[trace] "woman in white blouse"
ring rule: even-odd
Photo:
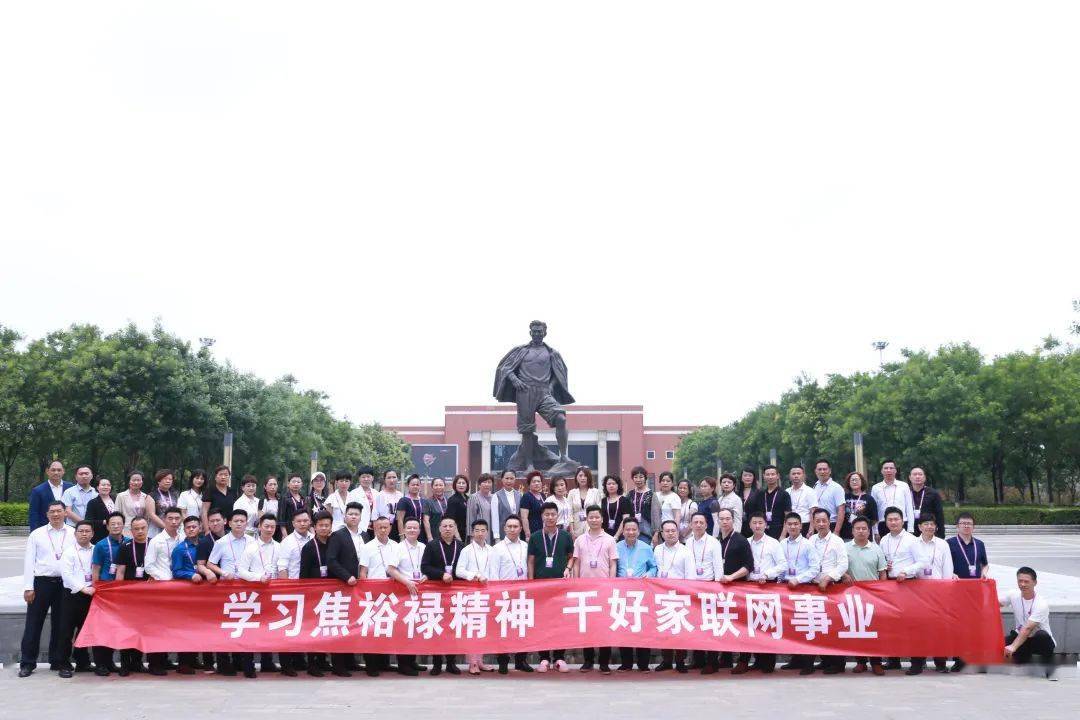
[[[551,479],[551,495],[544,501],[554,503],[559,509],[557,524],[560,529],[568,530],[571,522],[571,505],[567,491],[567,482],[566,478],[559,477]]]
[[[142,489],[144,479],[142,473],[138,471],[132,471],[128,478],[128,489],[118,494],[115,502],[117,510],[123,514],[125,518],[123,532],[124,536],[132,538],[130,523],[136,517],[146,518],[148,498]]]
[[[690,521],[693,515],[698,510],[698,503],[692,499],[692,487],[689,480],[683,479],[678,482],[676,492],[680,501],[679,527],[680,537],[684,542],[688,538],[691,532],[690,525]]]
[[[599,506],[601,498],[600,490],[593,486],[593,477],[589,468],[582,466],[577,470],[574,480],[574,486],[567,495],[571,505],[571,533],[574,538],[578,537],[588,529],[586,521],[586,509],[594,505]]]
[[[203,495],[207,479],[206,471],[198,469],[193,471],[190,479],[189,488],[180,495],[178,502],[180,508],[185,519],[190,516],[200,517],[202,511]]]

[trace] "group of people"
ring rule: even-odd
[[[50,666],[64,678],[80,671],[165,674],[172,668],[182,675],[212,669],[223,675],[257,675],[253,653],[178,653],[174,664],[167,653],[142,654],[130,648],[71,648],[99,583],[113,581],[189,581],[335,578],[351,586],[368,579],[393,579],[413,593],[422,582],[636,577],[827,586],[873,580],[916,581],[984,578],[989,562],[985,545],[974,536],[974,517],[960,513],[955,536],[946,540],[941,498],[917,466],[908,473],[910,485],[898,479],[896,463],[881,464],[882,481],[871,487],[859,473],[848,473],[842,489],[826,459],[814,464],[817,484],[808,487],[801,465],[789,469],[790,487],[782,487],[778,467],[765,466],[759,488],[755,470],[700,480],[696,499],[689,482],[661,472],[651,490],[644,467],[633,467],[628,491],[619,476],[606,475],[597,487],[588,468],[580,468],[572,478],[505,472],[498,477],[481,473],[471,496],[468,477],[432,481],[425,494],[419,476],[410,476],[401,492],[396,471],[386,471],[377,490],[372,468],[344,471],[335,473],[331,489],[323,472],[314,473],[305,494],[301,475],[290,474],[280,495],[276,476],[265,479],[260,497],[255,476],[244,476],[236,493],[228,466],[217,467],[211,484],[205,471],[193,471],[187,490],[177,492],[172,470],[155,472],[153,490],[144,493],[142,473],[131,472],[126,490],[113,497],[109,480],[101,477],[93,488],[90,467],[76,468],[76,484],[64,483],[62,463],[49,465],[46,481],[31,490],[30,532],[24,562],[24,596],[28,605],[19,672],[22,678],[34,672],[46,616],[51,615]],[[581,671],[717,671],[773,673],[776,655],[664,650],[655,668],[649,648],[621,647],[614,669],[613,647],[583,648]],[[1036,571],[1022,567],[1017,576],[1018,590],[1008,598],[1016,623],[1002,654],[1024,664],[1037,656],[1053,678],[1054,642],[1046,600],[1036,593]],[[261,653],[260,671],[347,677],[361,669],[371,676],[391,670],[410,676],[428,670],[412,656],[366,654],[362,665],[354,654]],[[497,656],[497,672],[569,672],[565,649],[541,652],[535,669],[524,653]],[[845,672],[847,658],[794,656],[780,669],[833,674]],[[899,658],[855,657],[853,672],[881,674],[901,667]],[[431,657],[430,674],[461,674],[455,655]],[[496,670],[478,655],[466,655],[467,673],[474,675]],[[938,672],[961,671],[964,659],[933,658]],[[926,658],[911,658],[907,675],[924,671]]]

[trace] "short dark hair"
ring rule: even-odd
[[[106,526],[113,517],[119,517],[122,522],[126,522],[126,518],[121,512],[117,511],[112,511],[106,517],[105,522]]]
[[[235,517],[240,516],[247,520],[249,514],[244,510],[240,508],[234,508],[231,512],[229,516],[230,523]]]
[[[214,507],[210,509],[207,514],[208,521],[211,515],[212,516],[216,514],[224,518],[224,512],[219,508]]]
[[[481,525],[486,528],[490,525],[485,519],[480,518],[473,521],[471,528],[474,529]]]
[[[695,511],[691,516],[691,522],[695,518],[700,516],[707,521],[708,517],[706,513],[698,511]]]
[[[476,483],[478,488],[481,483],[485,482],[489,482],[494,484],[494,480],[493,476],[489,473],[481,473],[478,477]]]
[[[971,512],[965,511],[959,514],[956,518],[956,522],[958,523],[962,520],[966,519],[971,520],[974,524],[975,520],[974,516]]]
[[[214,471],[215,477],[219,473],[223,471],[227,471],[231,474],[231,468],[227,465],[222,464],[216,467]]]
[[[658,483],[666,477],[674,484],[675,481],[673,473],[670,471],[662,471],[657,478]]]
[[[884,458],[880,463],[880,467],[882,467],[886,464],[890,463],[894,465],[894,467],[898,467],[898,465],[894,459],[890,458]]]
[[[504,527],[506,523],[511,520],[516,520],[519,524],[523,524],[520,516],[516,513],[512,513],[503,519],[503,523]]]
[[[360,502],[352,501],[346,504],[345,510],[346,512],[351,509],[356,509],[363,513],[364,506]]]
[[[142,522],[148,526],[149,524],[148,519],[141,516],[137,516],[131,519],[130,524],[133,527],[136,522]]]
[[[831,471],[832,467],[829,460],[825,458],[818,458],[814,464],[815,468],[820,464],[824,463]]]
[[[47,506],[46,510],[48,511],[53,507],[57,505],[66,510],[67,506],[63,501],[59,500],[52,500]]]
[[[920,525],[927,522],[932,522],[936,524],[937,521],[935,516],[931,513],[926,513],[928,514],[921,515],[917,523]]]
[[[824,514],[827,518],[830,517],[829,511],[823,508],[815,508],[812,512],[812,519],[817,517],[820,514]]]
[[[259,525],[261,525],[268,520],[274,521],[276,524],[277,520],[277,516],[273,513],[265,513],[259,520]]]
[[[333,521],[333,514],[325,510],[321,510],[314,516],[313,521],[313,525],[323,520],[328,520]]]
[[[247,474],[242,477],[241,483],[241,487],[251,484],[258,485],[258,480],[256,476],[252,474]]]
[[[1016,573],[1017,576],[1024,574],[1029,575],[1033,580],[1037,580],[1037,575],[1036,571],[1032,568],[1027,566],[1023,566],[1018,569]]]
[[[738,480],[734,474],[729,472],[724,472],[720,477],[718,482],[722,481],[725,479],[731,480],[733,484],[737,484]]]
[[[798,512],[788,511],[784,516],[784,521],[785,523],[790,520],[793,519],[797,520],[801,523],[802,522],[801,517]]]
[[[666,525],[671,524],[678,528],[678,523],[671,519],[667,519],[669,520],[664,520],[661,524],[661,529],[663,529]]]
[[[356,476],[367,475],[374,477],[375,473],[374,467],[369,466],[365,465],[357,468],[356,472]]]
[[[871,522],[866,516],[860,515],[853,519],[851,523],[852,527],[858,523],[865,523],[869,529],[871,526]]]
[[[301,515],[305,515],[312,516],[309,510],[305,508],[302,508],[298,510],[293,514],[293,521],[297,517]]]
[[[779,470],[776,465],[772,464],[767,464],[769,465],[765,465],[762,469],[762,475],[764,475],[764,472],[771,469],[776,470],[779,474]]]
[[[722,507],[717,510],[717,518],[723,512],[728,512],[731,516],[734,520],[734,514],[732,509],[728,507]]]
[[[163,513],[163,517],[172,514],[181,515],[182,517],[182,512],[179,508],[174,506],[169,508]]]
[[[75,525],[76,530],[82,526],[86,526],[90,527],[93,532],[94,527],[93,523],[89,521],[85,520],[79,520]]]
[[[801,463],[796,462],[790,466],[789,471],[792,470],[797,469],[805,471],[805,469]]]
[[[589,505],[589,506],[585,508],[586,515],[590,514],[591,512],[595,511],[602,514],[602,508],[598,505]]]
[[[895,514],[900,515],[903,519],[903,512],[898,508],[894,506],[889,506],[885,511],[882,517],[887,519],[890,515]]]
[[[334,481],[345,479],[351,482],[352,478],[352,473],[347,470],[338,470],[335,474]]]
[[[403,526],[408,524],[408,523],[412,522],[416,523],[419,528],[420,522],[419,518],[415,517],[408,517],[403,522]]]
[[[633,524],[636,526],[641,526],[635,516],[628,516],[624,517],[622,525],[624,529],[629,524]]]
[[[748,519],[748,522],[756,518],[760,518],[764,521],[766,519],[765,512],[757,510],[750,512]]]
[[[160,469],[155,472],[154,477],[154,483],[160,483],[160,481],[166,477],[174,476],[174,472],[169,469]]]
[[[190,515],[183,519],[182,524],[185,525],[189,522],[195,521],[193,522],[201,523],[201,519],[198,516]]]
[[[553,502],[545,502],[540,506],[541,514],[548,510],[554,510],[555,512],[559,512],[559,506]]]

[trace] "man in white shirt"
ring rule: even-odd
[[[276,515],[266,514],[259,519],[257,528],[258,536],[246,548],[239,564],[238,571],[240,578],[248,582],[266,583],[277,576],[280,553],[280,546],[274,539],[277,526]],[[241,653],[239,664],[246,678],[255,678],[254,658],[252,653]],[[260,655],[260,669],[264,672],[276,672],[280,669],[273,661],[273,653],[263,651]]]
[[[75,474],[76,484],[64,491],[61,500],[67,505],[65,512],[66,524],[74,528],[77,522],[85,518],[87,503],[97,495],[97,491],[90,486],[93,474],[89,466],[78,466]]]
[[[488,538],[488,524],[486,520],[476,518],[471,525],[472,541],[461,552],[455,572],[456,577],[463,580],[484,583],[491,577],[494,564],[494,550],[487,544]],[[470,653],[466,655],[469,666],[469,674],[475,676],[493,669],[483,663],[481,654]]]
[[[21,646],[19,677],[28,677],[36,667],[40,645],[40,638],[46,617],[51,611],[49,653],[50,669],[59,670],[66,659],[59,656],[61,635],[60,626],[62,608],[63,588],[61,573],[61,561],[64,551],[75,544],[75,531],[64,523],[66,507],[62,501],[54,500],[46,505],[47,524],[33,530],[28,536],[25,550],[23,579],[24,601],[28,604]]]
[[[778,578],[794,590],[800,585],[814,583],[821,573],[821,558],[811,542],[802,535],[803,524],[802,519],[798,512],[792,510],[785,518],[785,536],[779,541],[784,567]],[[801,675],[808,675],[814,673],[813,656],[792,655],[789,662],[782,666],[782,670],[799,670]]]
[[[662,579],[681,580],[696,578],[696,570],[688,549],[679,542],[679,524],[673,520],[662,521],[660,531],[663,541],[653,549],[654,557],[657,567],[657,577]],[[685,663],[686,650],[661,650],[662,662],[652,671],[659,672],[675,669],[680,674],[688,673]]]
[[[922,567],[920,575],[922,579],[951,579],[955,577],[953,570],[952,554],[947,542],[935,535],[937,527],[935,517],[929,514],[920,518],[918,525],[921,534],[914,544],[914,556]],[[911,657],[911,668],[905,674],[910,675],[919,675],[925,667],[925,657]],[[934,657],[935,670],[940,673],[948,673],[946,657]]]
[[[748,540],[753,558],[754,566],[747,579],[760,585],[776,580],[784,569],[784,561],[778,540],[766,534],[768,525],[764,511],[756,510],[750,513],[749,523],[752,535]],[[751,653],[744,652],[739,655],[732,673],[734,675],[743,674],[752,670],[759,670],[765,674],[769,674],[775,671],[776,655],[771,653],[756,653],[751,667]]]
[[[91,523],[81,520],[75,526],[74,534],[76,543],[65,550],[60,560],[62,584],[64,588],[61,613],[61,636],[59,677],[71,678],[74,672],[69,659],[74,652],[75,663],[74,671],[84,672],[91,669],[88,648],[73,648],[73,640],[85,621],[94,591],[92,568],[93,547],[91,543],[93,528]],[[95,658],[104,670],[106,663],[101,661],[100,653],[95,652]]]
[[[149,575],[150,580],[167,581],[172,579],[172,552],[181,540],[179,529],[182,518],[181,510],[177,507],[172,507],[165,511],[162,519],[165,525],[164,530],[150,540],[147,549],[144,565],[145,572]]]
[[[791,511],[799,514],[802,524],[801,531],[804,537],[809,534],[810,524],[810,512],[816,500],[815,492],[805,484],[805,472],[801,465],[794,465],[789,472],[789,478],[792,486],[786,490],[791,498]],[[787,533],[785,520],[785,534]]]
[[[814,532],[810,539],[811,543],[821,562],[820,572],[815,582],[823,593],[830,584],[838,582],[842,579],[848,568],[848,556],[843,540],[831,530],[829,512],[824,508],[818,507],[812,511],[812,521]],[[824,656],[819,667],[828,675],[842,673],[845,668],[845,657],[835,656]]]
[[[374,470],[371,466],[360,466],[355,473],[359,485],[350,492],[350,500],[360,503],[365,509],[361,520],[362,532],[367,542],[375,536],[369,524],[375,513],[377,491],[373,488]]]
[[[706,533],[707,523],[703,513],[695,513],[690,521],[691,532],[686,541],[685,546],[691,557],[694,573],[691,579],[708,581],[719,580],[724,574],[724,565],[721,544],[716,538]]]
[[[374,538],[362,546],[359,559],[361,580],[378,580],[391,578],[388,571],[391,564],[398,560],[400,549],[398,543],[390,538],[394,524],[390,516],[384,515],[375,518],[373,522]],[[390,663],[390,656],[386,654],[365,653],[365,670],[369,673],[395,670]],[[398,672],[409,673],[398,668]]]
[[[493,567],[492,580],[527,580],[528,560],[528,545],[521,540],[522,522],[518,515],[512,514],[504,518],[504,538],[494,546]],[[533,669],[527,662],[527,653],[519,652],[514,655],[515,670],[530,673]],[[499,673],[505,675],[509,669],[509,654],[502,653],[497,656]]]
[[[259,500],[256,496],[257,484],[257,479],[252,475],[245,475],[242,480],[242,493],[234,502],[233,509],[240,509],[245,511],[248,521],[245,531],[250,537],[254,538],[259,516]]]
[[[1036,593],[1037,575],[1035,570],[1027,566],[1017,569],[1017,582],[1018,590],[1010,593],[1006,599],[1000,601],[1001,607],[1011,607],[1014,621],[1014,629],[1005,640],[1004,657],[1018,664],[1028,664],[1034,655],[1038,655],[1041,662],[1045,669],[1047,679],[1056,681],[1054,658],[1056,643],[1051,631],[1049,603]]]
[[[905,530],[903,514],[897,507],[889,507],[884,512],[887,533],[881,537],[879,544],[886,558],[887,563],[886,568],[887,577],[901,582],[916,578],[923,567],[916,556],[915,549],[916,538]],[[900,659],[891,656],[885,666],[885,669],[900,670]]]
[[[234,508],[229,517],[229,533],[215,541],[206,565],[211,570],[219,577],[226,580],[238,579],[241,561],[249,545],[254,544],[255,540],[246,534],[248,519],[246,511]]]
[[[311,524],[311,513],[306,509],[300,509],[293,514],[291,523],[293,531],[279,543],[277,565],[278,577],[282,579],[300,579],[301,556],[303,548],[314,537],[314,533],[310,532]],[[297,676],[297,671],[303,669],[305,657],[303,653],[287,653],[281,652],[279,656],[282,674],[291,677]]]
[[[419,541],[420,529],[420,519],[412,516],[403,522],[404,537],[397,547],[396,558],[387,560],[390,564],[387,570],[389,577],[404,585],[413,597],[417,595],[419,587],[427,579],[420,568],[426,545]],[[415,654],[402,654],[397,655],[399,673],[408,676],[416,676],[427,667],[418,666]]]
[[[897,467],[895,462],[891,460],[885,460],[881,466],[882,481],[875,484],[871,490],[871,497],[874,499],[880,515],[877,525],[875,536],[879,539],[889,532],[886,525],[884,512],[891,507],[899,509],[909,532],[914,532],[914,510],[911,489],[906,483],[897,479]]]
[[[831,463],[825,459],[819,459],[815,464],[815,474],[817,478],[817,483],[813,489],[815,494],[814,507],[828,510],[830,523],[833,523],[833,532],[839,537],[846,513],[845,489],[831,478]]]

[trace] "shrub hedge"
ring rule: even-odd
[[[0,502],[0,526],[24,526],[28,525],[28,519],[29,503],[4,503]]]

